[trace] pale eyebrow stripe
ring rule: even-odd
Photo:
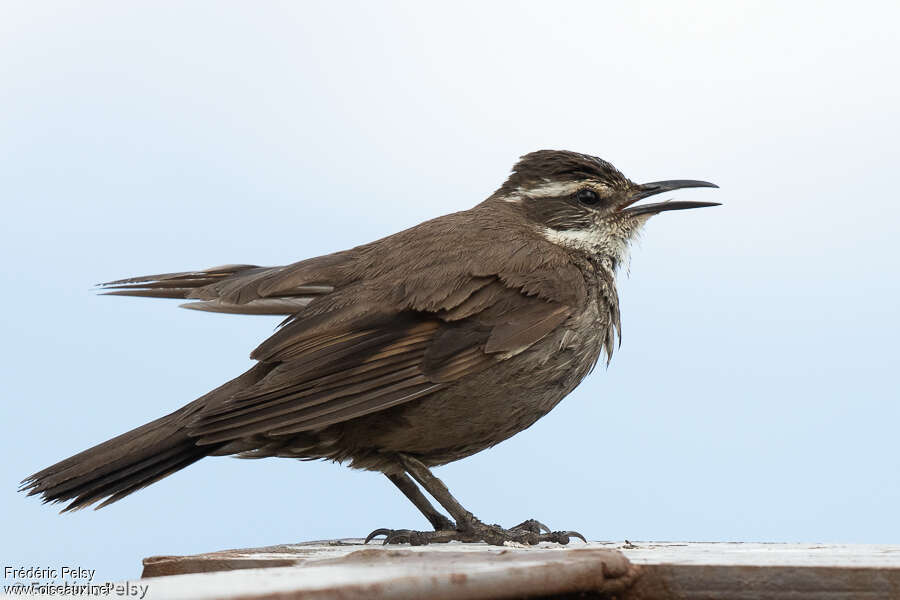
[[[585,182],[548,182],[537,186],[526,188],[521,187],[516,189],[516,195],[535,197],[555,197],[574,193],[585,186]]]

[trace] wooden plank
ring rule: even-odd
[[[679,598],[755,600],[771,597],[849,599],[900,598],[900,546],[792,544],[597,542],[585,544],[494,547],[482,544],[443,544],[425,547],[360,545],[361,540],[339,540],[220,552],[184,557],[152,557],[144,560],[144,584],[150,584],[149,597],[197,600],[208,598],[312,598],[324,600],[335,598],[540,598],[587,591],[613,595],[622,599]]]
[[[900,598],[900,546],[877,545],[722,543],[631,543],[622,550],[632,563],[642,567],[641,576],[625,597],[644,598],[715,600],[758,600],[786,597],[796,600],[818,600],[825,597],[831,600],[867,600]]]
[[[613,549],[584,547],[567,551],[552,547],[528,549],[455,544],[436,545],[424,548],[347,545],[310,545],[302,544],[251,550],[233,550],[180,560],[176,557],[156,557],[145,560],[145,575],[175,573],[180,564],[188,574],[160,576],[142,580],[149,588],[148,598],[181,599],[185,600],[228,599],[256,600],[266,598],[317,600],[439,599],[451,600],[506,598],[553,597],[563,594],[600,591],[610,594],[622,593],[632,584],[638,570]],[[282,566],[285,561],[294,561],[294,566],[256,567],[267,560]]]

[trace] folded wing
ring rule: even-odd
[[[461,378],[520,353],[547,335],[571,314],[570,306],[524,295],[494,278],[485,278],[478,285],[462,286],[470,292],[456,294],[455,305],[431,312],[406,309],[390,315],[367,309],[364,297],[342,309],[305,316],[301,313],[257,348],[252,357],[273,367],[263,379],[199,413],[188,428],[199,444],[218,444],[258,435],[275,438],[317,429],[387,409],[433,393]]]

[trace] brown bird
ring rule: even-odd
[[[360,247],[279,267],[232,265],[205,270],[130,278],[103,284],[109,294],[187,299],[186,308],[223,313],[288,315],[279,330],[251,352],[257,363],[245,373],[174,412],[35,473],[23,481],[22,488],[48,502],[70,502],[65,510],[112,503],[206,456],[281,457],[348,462],[350,467],[383,472],[429,520],[435,531],[375,529],[367,540],[383,534],[386,542],[486,541],[490,543],[555,541],[567,544],[574,531],[552,531],[533,519],[508,529],[480,522],[457,501],[430,469],[480,452],[529,427],[569,394],[605,355],[608,363],[621,329],[615,275],[635,235],[651,216],[667,211],[717,205],[709,202],[634,203],[651,195],[681,188],[718,186],[704,181],[680,180],[635,184],[601,158],[565,151],[540,150],[523,156],[505,183],[486,200],[469,210],[446,215]],[[437,511],[413,480],[439,502],[453,520]]]

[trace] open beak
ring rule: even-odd
[[[668,180],[643,184],[638,186],[635,193],[630,196],[624,205],[620,208],[620,212],[630,215],[657,214],[664,211],[716,206],[721,203],[709,202],[685,201],[670,201],[632,206],[636,202],[650,196],[678,189],[703,187],[718,188],[715,184],[709,182],[694,180]]]

